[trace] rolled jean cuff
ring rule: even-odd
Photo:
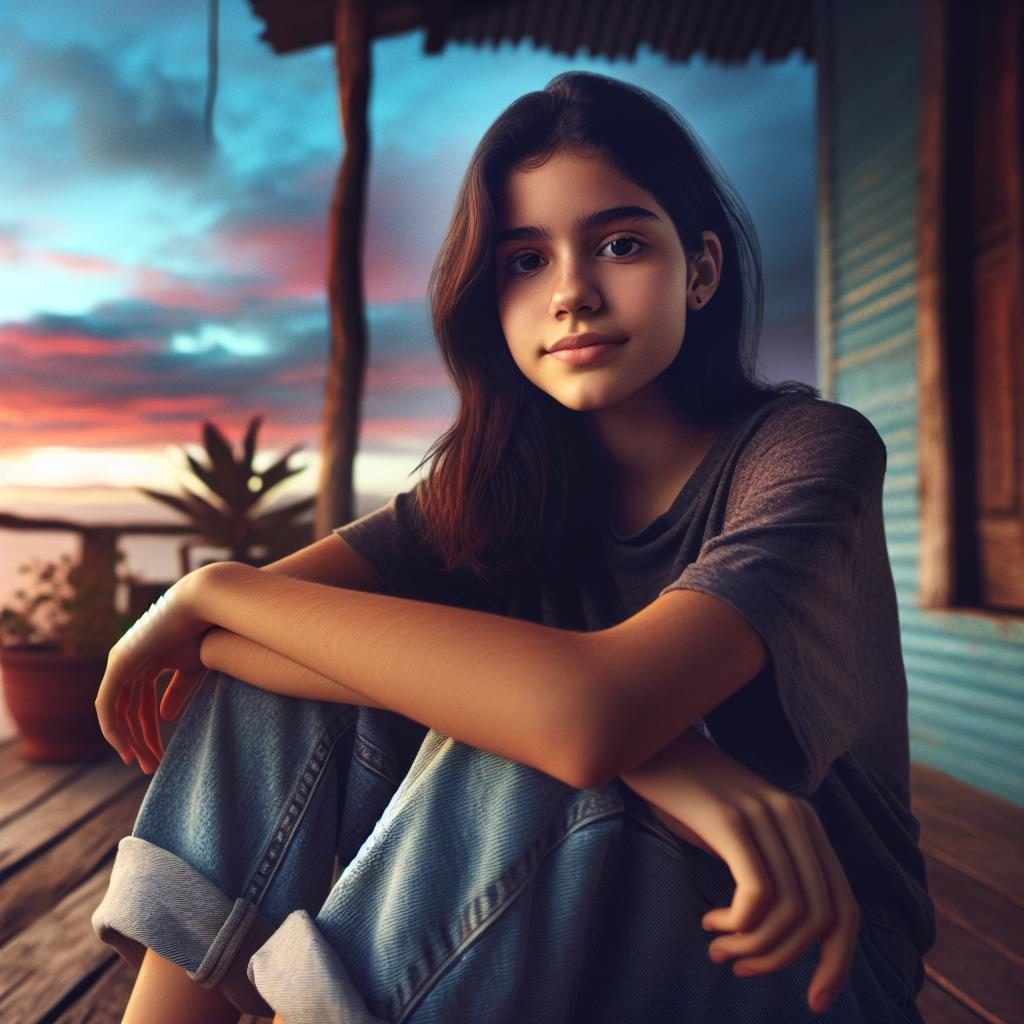
[[[147,946],[163,958],[184,968],[190,978],[205,988],[218,990],[243,1013],[272,1018],[275,1012],[249,980],[245,965],[278,927],[258,913],[256,905],[241,898],[233,899],[185,861],[174,854],[139,837],[129,835],[120,840],[106,893],[90,919],[97,937],[114,948],[131,966],[141,967]]]
[[[247,971],[248,978],[288,1024],[322,1024],[326,1021],[339,1020],[349,1024],[388,1024],[385,1020],[372,1013],[334,950],[306,911],[300,909],[291,913],[268,940],[249,960]]]

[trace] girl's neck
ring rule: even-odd
[[[714,443],[723,424],[703,425],[688,422],[666,404],[646,402],[643,406],[635,402],[630,409],[604,409],[590,415],[590,425],[597,443],[606,458],[613,483],[612,524],[616,531],[623,534],[635,533],[668,509],[682,488]]]

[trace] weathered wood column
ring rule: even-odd
[[[331,529],[353,519],[353,469],[358,440],[367,345],[362,266],[362,251],[366,184],[369,150],[367,113],[370,84],[370,11],[366,0],[337,0],[335,15],[335,55],[344,151],[332,201],[329,236],[328,288],[330,312],[330,353],[326,378],[320,451],[321,465],[314,525],[314,540],[326,536]]]
[[[82,529],[80,571],[82,575],[81,590],[78,595],[79,599],[87,601],[91,617],[88,622],[95,633],[89,639],[93,641],[95,636],[104,637],[112,634],[115,610],[116,578],[118,551],[118,532],[116,527],[90,526]]]

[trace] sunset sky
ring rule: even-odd
[[[0,509],[18,512],[16,487],[168,484],[169,446],[198,442],[201,420],[212,417],[238,443],[251,414],[265,415],[260,447],[269,451],[303,441],[315,456],[328,337],[324,281],[328,206],[341,151],[332,59],[328,46],[279,58],[258,39],[262,26],[242,0],[222,2],[219,89],[215,116],[216,148],[207,148],[201,129],[206,77],[206,4],[48,1],[0,8],[0,76],[5,112],[0,122],[0,496]],[[440,56],[423,55],[424,31],[375,42],[370,116],[371,154],[365,258],[370,354],[356,489],[386,494],[412,486],[408,474],[454,414],[454,397],[430,333],[425,295],[427,278],[470,154],[486,127],[512,100],[569,68],[592,70],[638,83],[664,97],[693,125],[726,170],[753,214],[763,248],[767,298],[760,362],[768,378],[813,380],[814,67],[801,59],[726,68],[697,59],[681,65],[643,48],[634,61],[554,56],[527,43],[497,49],[451,46]]]

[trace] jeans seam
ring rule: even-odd
[[[312,796],[315,792],[323,775],[324,767],[338,742],[355,724],[355,715],[352,708],[346,708],[325,726],[298,778],[283,815],[272,830],[258,865],[246,888],[245,898],[258,907],[286,852],[291,840],[304,816]]]
[[[364,767],[378,775],[392,786],[397,788],[401,780],[398,776],[394,758],[387,752],[357,732],[355,738],[353,755]]]
[[[622,806],[604,806],[608,798],[594,794],[575,806],[570,813],[560,820],[556,829],[550,829],[541,836],[540,850],[529,848],[523,856],[503,871],[498,880],[487,885],[484,895],[496,890],[503,877],[513,879],[513,885],[494,909],[469,930],[408,998],[404,1004],[400,1004],[391,1015],[394,1024],[401,1024],[436,984],[438,980],[456,958],[472,945],[509,908],[533,877],[537,869],[546,857],[571,835],[580,829],[597,821],[622,814]],[[458,916],[462,917],[481,899],[479,894],[469,901]],[[553,831],[557,837],[552,842],[550,838]],[[399,985],[399,994],[404,986]],[[566,827],[566,820],[572,822]]]

